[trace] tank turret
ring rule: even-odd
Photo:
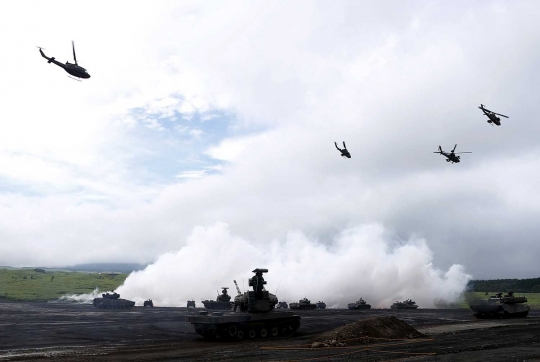
[[[326,309],[326,305],[323,301],[319,301],[316,303],[317,309]]]
[[[515,297],[513,291],[509,291],[504,297],[502,293],[498,293],[488,299],[481,300],[475,303],[471,303],[470,306],[474,316],[478,318],[501,318],[522,317],[526,317],[530,311],[530,307],[526,304],[528,298],[524,297]]]
[[[191,307],[196,308],[196,304],[194,300],[188,300],[187,303],[187,308]]]
[[[216,300],[214,301],[208,300],[202,301],[202,302],[206,309],[219,310],[230,310],[232,307],[232,303],[230,302],[231,298],[227,291],[230,288],[226,287],[222,287],[222,293],[217,295]]]
[[[252,271],[256,274],[249,281],[249,285],[254,290],[242,293],[235,282],[238,294],[234,299],[234,312],[227,313],[219,312],[210,313],[206,311],[201,312],[197,315],[189,315],[185,317],[185,321],[192,323],[197,333],[206,338],[231,339],[241,340],[245,338],[251,339],[284,336],[288,336],[300,327],[300,317],[291,312],[275,311],[274,308],[278,301],[276,296],[268,292],[264,287],[266,283],[262,275],[269,270],[260,268]]]
[[[152,299],[149,299],[145,301],[144,302],[143,306],[145,307],[149,306],[147,307],[152,307],[154,306],[153,303]]]

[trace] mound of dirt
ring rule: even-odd
[[[364,338],[355,340],[356,338],[365,337],[392,339],[410,339],[414,338],[425,337],[424,335],[406,323],[393,316],[389,317],[379,317],[366,319],[337,328],[319,335],[313,339],[313,346],[316,347],[330,345],[334,345],[338,343],[346,343],[347,345],[368,343]],[[377,340],[370,339],[369,343],[377,342]],[[384,340],[379,341],[384,342]]]

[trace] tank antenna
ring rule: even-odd
[[[283,276],[282,276],[279,283],[275,293],[276,297],[277,295],[277,293],[278,291],[283,278]]]

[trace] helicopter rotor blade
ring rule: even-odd
[[[508,118],[510,117],[497,113],[494,112],[492,113],[506,118]]]
[[[77,62],[75,51],[74,45],[74,41],[72,41],[72,45],[74,60],[76,65],[78,65]]]
[[[469,153],[473,153],[471,152],[457,152],[459,153],[454,153],[457,154]]]
[[[35,46],[38,48],[43,50],[47,50],[44,48],[39,46]]]
[[[452,151],[453,153],[457,147],[457,144],[455,144],[455,146]]]

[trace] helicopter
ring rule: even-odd
[[[458,163],[460,162],[460,156],[458,156],[456,155],[455,150],[457,146],[457,143],[454,148],[450,153],[446,152],[443,151],[440,145],[438,146],[439,150],[439,151],[432,153],[437,153],[443,155],[447,158],[446,160],[447,162]],[[456,154],[466,153],[473,153],[471,152],[459,152],[459,153]]]
[[[335,147],[341,152],[341,155],[342,157],[351,158],[351,156],[349,152],[346,147],[345,142],[343,142],[343,147],[345,148],[341,149],[339,148],[336,142],[333,143],[335,143]]]
[[[78,65],[75,53],[74,44],[72,40],[72,45],[73,53],[75,64],[67,62],[64,64],[56,61],[54,57],[47,57],[42,50],[44,48],[38,47],[40,52],[43,57],[48,60],[48,63],[53,63],[63,68],[66,72],[75,77],[80,78],[87,79],[91,76],[87,73],[86,69]],[[81,79],[72,78],[79,81]]]
[[[493,123],[500,127],[501,124],[500,119],[501,118],[496,116],[498,115],[506,118],[510,118],[509,117],[504,115],[493,112],[485,108],[484,107],[482,103],[480,107],[479,107],[483,112],[489,119],[487,122],[491,124],[493,127]]]

